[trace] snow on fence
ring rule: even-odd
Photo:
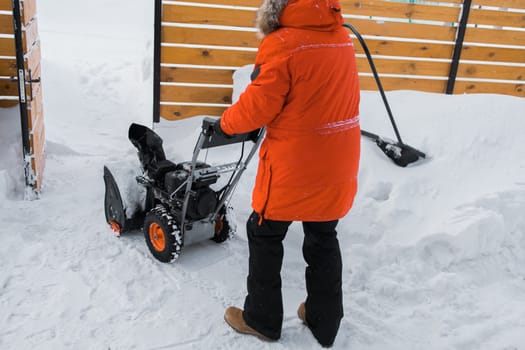
[[[36,15],[36,0],[0,0],[0,108],[19,106],[21,119],[23,155],[24,156],[26,185],[31,189],[38,192],[41,188],[43,172],[45,164],[45,136],[42,100],[42,93],[40,81],[41,61],[40,43]]]
[[[386,90],[414,90],[443,93],[495,93],[525,97],[525,0],[479,0],[393,1],[375,1],[341,0],[345,21],[354,25],[366,40]],[[254,20],[261,0],[198,0],[178,1],[156,0],[156,11],[154,121],[159,121],[160,117],[172,120],[199,115],[220,115],[225,108],[231,104],[233,71],[241,66],[253,63],[259,42],[255,35]],[[373,90],[377,88],[362,49],[355,40],[360,83],[363,90]]]

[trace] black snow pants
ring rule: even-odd
[[[304,237],[303,248],[303,255],[307,265],[305,274],[307,297],[305,302],[306,310],[306,319],[308,326],[319,343],[324,346],[331,346],[335,340],[343,314],[342,297],[342,260],[336,230],[337,220],[325,222],[303,222]],[[280,273],[283,259],[283,240],[291,223],[286,221],[259,220],[259,215],[254,212],[249,218],[247,224],[247,232],[249,244],[249,274],[247,280],[247,289],[248,293],[245,300],[243,318],[247,324],[265,336],[276,340],[280,338],[283,319],[283,308]]]

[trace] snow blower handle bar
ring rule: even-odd
[[[186,181],[186,190],[182,207],[182,214],[181,229],[183,236],[186,229],[186,216],[189,200],[192,193],[192,186],[193,182],[196,177],[204,177],[210,175],[207,171],[215,171],[217,174],[227,172],[233,173],[229,183],[225,188],[216,207],[215,212],[207,219],[211,222],[214,222],[219,212],[229,198],[232,194],[242,174],[253,157],[263,139],[265,132],[264,127],[248,133],[229,136],[225,136],[218,133],[215,129],[215,125],[217,119],[205,117],[202,123],[202,130],[195,146],[191,162],[190,171],[189,175]],[[237,162],[208,168],[206,172],[201,172],[196,169],[197,159],[202,149],[244,142],[246,141],[253,141],[253,147],[243,161],[242,158]]]
[[[201,147],[203,149],[221,146],[249,141],[256,143],[258,139],[261,135],[261,128],[248,133],[232,135],[233,136],[227,136],[219,134],[215,129],[215,124],[219,120],[208,117],[204,117],[202,124],[202,129],[205,136],[207,136],[203,143]]]

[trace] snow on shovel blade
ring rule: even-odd
[[[144,208],[145,206],[145,189],[141,186],[137,184],[134,176],[125,171],[129,178],[118,181],[124,191],[122,193],[113,173],[104,165],[104,176],[105,188],[104,207],[106,220],[117,236],[121,234],[141,227],[145,214]]]
[[[383,152],[398,166],[405,167],[410,164],[418,161],[418,160],[426,158],[426,154],[410,146],[403,143],[397,142],[383,138],[377,135],[367,131],[361,129],[361,134],[366,137],[372,139]]]
[[[416,162],[421,158],[425,158],[425,154],[407,145],[393,142],[389,142],[383,139],[379,138],[375,141],[378,146],[388,157],[392,159],[395,164],[402,167],[405,167],[410,164]]]

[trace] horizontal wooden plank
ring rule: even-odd
[[[210,25],[218,25],[244,27],[254,27],[255,23],[256,13],[254,10],[239,10],[220,8],[207,8],[183,5],[163,5],[162,21],[165,22],[184,23]]]
[[[254,32],[247,32],[231,30],[220,30],[200,28],[185,28],[168,26],[164,26],[162,32],[162,41],[166,43],[176,43],[206,45],[227,46],[248,47],[255,48],[260,44]],[[406,38],[411,38],[425,40],[437,40],[453,42],[456,30],[454,27],[403,23],[383,22],[383,23],[372,20],[352,20],[351,23],[359,30],[362,35],[375,36],[384,36]]]
[[[11,35],[14,33],[13,22],[13,17],[9,15],[0,14],[0,34],[7,34]]]
[[[459,4],[462,0],[453,0],[429,1],[428,4],[411,4],[382,1],[365,1],[341,0],[341,6],[344,14],[371,16],[376,16],[407,19],[411,19],[428,20],[450,22],[457,22],[458,19],[459,7],[451,7],[435,6],[436,2],[451,3]],[[261,4],[261,0],[190,0],[184,2],[191,2],[222,5],[249,7],[258,8]],[[165,4],[164,9],[169,11],[168,7],[173,5],[169,4]],[[205,13],[210,8],[201,8],[201,12]],[[252,26],[244,24],[240,26]]]
[[[525,67],[496,65],[472,64],[460,63],[457,77],[466,78],[486,79],[507,80],[514,80],[525,81]]]
[[[0,56],[15,56],[15,42],[13,38],[0,38]]]
[[[239,67],[248,64],[254,63],[256,53],[243,51],[230,50],[208,49],[185,48],[179,47],[169,47],[163,46],[161,52],[161,62],[167,64],[190,64],[199,65],[222,66],[226,66]]]
[[[246,47],[257,48],[260,42],[255,33],[231,30],[223,30],[199,28],[185,28],[168,26],[164,26],[162,32],[162,41],[163,43],[227,46]],[[358,31],[364,35],[372,36],[385,36],[426,40],[436,40],[453,42],[456,34],[456,28],[445,26],[437,26],[421,24],[385,22],[380,22],[369,20],[355,20],[350,23],[356,27]]]
[[[452,57],[453,49],[453,45],[443,44],[435,44],[411,42],[406,42],[390,40],[380,40],[368,39],[366,42],[372,57],[378,55],[411,57],[428,58],[449,59]],[[363,54],[364,52],[357,40],[354,40],[354,45],[356,53]]]
[[[381,79],[383,87],[386,91],[399,90],[413,90],[437,93],[443,93],[446,87],[446,81],[442,80],[434,80],[384,77]],[[525,85],[521,84],[507,84],[476,82],[467,82],[457,81],[456,86],[455,93],[494,93],[511,95],[525,97]],[[170,120],[177,120],[202,115],[221,116],[226,107],[187,106],[165,105],[161,105],[160,112],[162,118]],[[360,76],[360,83],[362,91],[377,91],[377,85],[372,77],[364,76]]]
[[[434,3],[438,2],[439,3],[456,4],[462,4],[463,2],[463,0],[439,0],[435,1],[429,0],[428,2]]]
[[[459,17],[460,7],[424,5],[419,4],[376,0],[377,1],[341,0],[343,13],[351,15],[368,16],[382,17],[411,20],[423,20],[443,22],[457,22]]]
[[[516,12],[500,11],[492,10],[476,9],[472,9],[469,16],[469,24],[487,25],[496,26],[505,26],[510,27],[525,28],[525,13]]]
[[[488,47],[475,46],[466,44],[463,48],[461,59],[466,60],[486,61],[491,62],[500,62],[523,63],[525,62],[525,50],[521,49],[500,48]]]
[[[206,8],[205,11],[199,7],[174,5],[170,5],[165,7],[163,15],[163,21],[168,22],[192,24],[232,26],[254,28],[255,11],[248,11],[234,10],[219,8]],[[386,36],[430,40],[453,41],[455,37],[456,28],[451,26],[381,21],[364,19],[346,19],[346,21],[352,23],[360,32],[363,35]]]
[[[524,9],[525,9],[525,1],[521,0],[473,0],[472,3],[474,5],[479,5],[496,7],[503,8]]]
[[[18,96],[18,84],[17,80],[13,81],[10,79],[4,78],[6,79],[2,78],[0,80],[0,96]],[[30,90],[29,83],[26,82],[26,93],[27,99],[29,102],[30,98]],[[36,93],[39,88],[40,88],[40,84],[38,83],[33,83],[33,89]]]
[[[195,106],[189,106],[167,105],[160,105],[160,115],[163,119],[172,120],[177,120],[184,119],[196,116],[200,116],[204,115],[209,116],[221,116],[224,111],[227,107],[217,107]]]
[[[8,79],[0,79],[0,96],[18,96],[18,86],[16,81],[12,81]]]
[[[160,98],[161,102],[182,102],[205,103],[210,103],[227,104],[231,103],[231,99],[233,88],[211,87],[176,86],[168,86],[162,85],[160,91]]]
[[[261,6],[262,0],[185,0],[184,2],[193,3],[191,2],[199,3],[219,5],[235,6],[248,7],[252,7],[257,8]],[[427,1],[433,5],[436,3],[461,4],[464,0],[438,0],[434,1],[432,0]],[[344,11],[348,6],[352,7],[352,2],[348,0],[344,0],[340,2]],[[518,2],[523,0],[495,0],[498,1],[518,1]],[[480,1],[493,1],[491,0],[477,0]]]
[[[521,97],[525,97],[525,84],[510,84],[504,83],[482,82],[456,81],[454,91],[455,94],[472,93],[485,93],[498,94],[511,95]]]
[[[22,3],[22,13],[23,25],[26,26],[36,17],[37,13],[37,9],[36,0],[23,0]]]
[[[466,32],[465,38],[465,42],[478,43],[483,43],[503,45],[508,45],[521,46],[525,47],[525,31],[505,30],[496,29],[480,28],[468,28]]]
[[[11,0],[0,0],[0,11],[12,11],[12,4]]]
[[[250,7],[257,8],[261,6],[262,0],[186,0],[183,2],[194,3],[200,3],[216,5],[238,6],[245,7]],[[167,4],[163,5],[167,7]]]
[[[200,69],[190,68],[168,67],[161,67],[161,82],[195,83],[210,84],[233,84],[233,77],[234,69]]]
[[[0,108],[11,108],[18,105],[18,100],[3,100],[0,96]]]
[[[374,63],[379,74],[398,74],[447,77],[450,69],[450,63],[445,62],[406,60],[375,59]],[[226,84],[232,84],[232,76],[233,70],[197,69],[193,68],[173,68],[163,67],[161,81],[168,82],[191,83]],[[520,80],[525,80],[525,67],[519,67],[500,65],[469,64],[463,63],[459,65],[458,77],[467,77],[481,79]],[[364,58],[357,58],[357,65],[358,71],[362,73],[370,73],[371,71],[368,61]]]
[[[223,103],[227,104],[231,103],[231,97],[232,89],[225,88],[203,87],[173,86],[161,86],[161,102],[168,102],[205,103]],[[446,80],[439,80],[404,78],[381,77],[381,81],[385,90],[415,90],[431,92],[444,92],[446,84]],[[377,90],[377,86],[373,77],[367,76],[360,76],[361,90]],[[184,117],[185,114],[180,113],[180,117]]]
[[[407,38],[426,40],[433,40],[454,42],[456,33],[456,27],[448,26],[429,25],[425,24],[409,23],[391,22],[363,19],[348,19],[345,21],[351,24],[364,36],[379,36]]]
[[[399,90],[413,90],[429,92],[442,93],[445,91],[446,85],[446,80],[432,80],[422,79],[404,78],[382,77],[381,82],[383,87],[386,91]],[[376,83],[373,77],[367,76],[359,76],[361,90],[376,91],[377,87]]]
[[[168,47],[164,46],[162,49],[161,59],[164,64],[188,64],[199,65],[240,67],[247,64],[254,64],[256,52],[252,52],[232,50],[208,49],[176,47]],[[405,42],[386,40],[368,40],[367,45],[373,57],[378,55],[412,57],[449,59],[452,56],[453,46],[444,44],[432,44]],[[356,53],[361,54],[364,52],[360,46],[356,46]]]
[[[245,47],[252,48],[257,48],[260,42],[255,32],[251,32],[230,30],[223,30],[200,28],[188,28],[164,26],[162,30],[162,43],[171,43],[204,45],[227,46]]]
[[[450,63],[444,62],[427,61],[409,60],[374,59],[374,63],[379,74],[389,74],[410,75],[435,76],[448,77],[450,67]],[[359,73],[371,73],[371,69],[368,60],[365,58],[357,58],[357,68]]]
[[[7,59],[0,59],[0,76],[7,76],[11,77],[16,75],[16,61],[14,58],[10,59],[6,58]]]
[[[393,90],[415,90],[431,92],[443,92],[446,86],[446,81],[417,79],[399,78],[382,78],[383,87],[388,91]],[[226,107],[190,106],[166,105],[161,105],[160,110],[161,117],[165,119],[172,120],[182,119],[200,115],[220,116]],[[201,96],[206,99],[195,99],[189,102],[200,103],[209,102],[218,98],[210,98],[213,96],[220,96],[224,95],[220,90],[216,92],[212,90],[200,88],[205,93]],[[361,89],[376,91],[378,87],[372,77],[361,76],[360,81]],[[177,90],[184,89],[177,86]]]

